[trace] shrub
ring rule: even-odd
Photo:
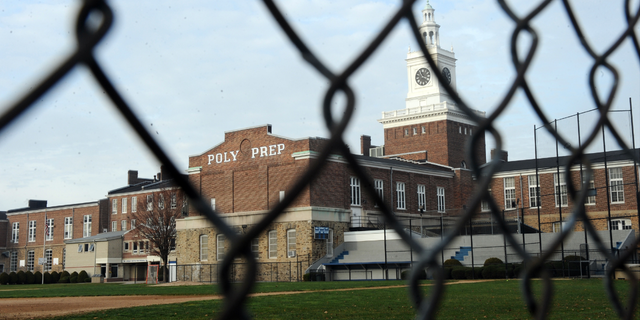
[[[68,276],[61,276],[58,283],[69,283],[70,281],[70,277]]]
[[[312,274],[308,273],[305,273],[303,276],[303,281],[311,281],[310,279],[310,275]]]
[[[446,267],[442,269],[444,273],[443,276],[444,279],[452,279],[452,268],[450,267]]]
[[[60,278],[60,274],[58,272],[54,271],[51,274],[51,283],[58,283]]]
[[[506,273],[504,265],[490,265],[484,267],[482,273],[482,278],[487,279],[504,279],[506,275]]]
[[[45,272],[44,275],[44,283],[46,284],[50,284],[52,280],[51,278],[51,274],[49,272]]]
[[[42,282],[42,273],[40,271],[36,271],[34,274],[34,283],[37,284],[41,284]]]
[[[17,279],[17,284],[26,284],[26,276],[25,272],[21,270],[22,271],[17,272],[17,276],[18,280]]]
[[[1,285],[5,285],[9,283],[9,275],[5,272],[4,272],[0,274],[0,283]]]
[[[453,279],[467,279],[466,273],[469,268],[465,267],[453,267],[451,271],[451,275]]]
[[[406,270],[401,272],[401,279],[404,280],[408,280],[410,277],[412,271],[410,270]],[[427,278],[425,270],[424,269],[420,271],[419,272],[418,279],[421,280],[426,280]]]
[[[89,277],[87,278],[86,278],[84,282],[87,283],[91,283],[91,278]]]
[[[16,284],[18,280],[18,278],[16,272],[11,272],[9,275],[9,284]]]
[[[495,257],[493,257],[485,260],[484,265],[485,267],[490,265],[503,264],[505,263],[500,259]]]
[[[77,283],[78,281],[78,276],[79,276],[77,272],[74,271],[70,276],[70,283]]]
[[[474,268],[475,272],[475,279],[483,279],[482,274],[484,267],[476,267]]]
[[[462,264],[459,260],[453,259],[449,259],[445,261],[443,265],[446,267],[449,267],[462,266]]]
[[[481,271],[482,268],[478,267],[472,268],[473,267],[469,267],[465,269],[466,280],[467,279],[480,279],[482,278]]]
[[[26,284],[34,284],[35,282],[35,278],[34,274],[30,271],[28,271],[25,273],[26,279]]]
[[[90,279],[86,271],[84,270],[83,270],[78,274],[77,278],[77,282],[80,283],[84,283],[87,278],[89,278]]]
[[[60,273],[60,278],[65,277],[69,278],[70,276],[69,272],[68,271],[64,271]]]

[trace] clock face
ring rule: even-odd
[[[449,84],[451,83],[451,75],[450,70],[446,67],[442,71],[448,85]]]
[[[420,68],[416,73],[415,79],[417,84],[420,84],[418,85],[423,86],[427,84],[430,80],[431,75],[429,70],[425,68]]]

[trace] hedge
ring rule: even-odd
[[[9,275],[5,272],[4,272],[0,274],[0,283],[1,285],[5,285],[9,283]]]
[[[16,272],[11,272],[9,275],[9,284],[16,284],[18,280],[18,278]]]
[[[35,284],[35,275],[30,271],[28,271],[25,273],[26,277],[26,284]]]
[[[455,259],[449,259],[445,261],[443,265],[446,267],[451,267],[462,266],[462,264],[459,260]]]
[[[403,280],[407,280],[410,278],[411,270],[406,270],[401,272],[401,279]],[[425,270],[421,270],[418,276],[418,280],[426,280],[427,278],[427,276]]]
[[[86,282],[87,277],[88,278],[90,279],[86,271],[84,270],[83,270],[78,274],[77,278],[77,282],[79,283],[83,283]]]

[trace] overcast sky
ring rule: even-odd
[[[187,169],[189,155],[200,154],[224,140],[224,132],[269,123],[276,135],[294,138],[328,135],[321,116],[321,103],[329,82],[307,66],[259,1],[121,1],[110,1],[116,20],[105,40],[96,48],[97,59],[122,95],[169,154],[180,169]],[[50,206],[96,200],[105,197],[108,191],[126,185],[127,170],[138,170],[142,177],[151,177],[159,171],[159,164],[123,121],[84,67],[79,67],[65,78],[27,113],[0,134],[0,211],[27,206],[28,199],[47,199]],[[440,27],[441,47],[454,50],[457,60],[457,89],[474,109],[492,112],[515,76],[508,45],[514,25],[493,0],[431,0]],[[0,1],[0,113],[75,49],[74,25],[80,1]],[[556,1],[533,22],[541,38],[536,58],[527,77],[537,98],[550,118],[560,118],[594,108],[587,81],[592,62],[577,41],[560,1]],[[320,0],[277,0],[294,26],[311,47],[334,72],[339,72],[366,46],[402,1]],[[345,136],[353,151],[359,153],[359,135],[370,135],[375,146],[383,144],[382,125],[377,122],[383,112],[404,108],[407,90],[406,57],[408,47],[417,48],[405,22],[400,23],[373,56],[349,81],[356,94],[356,112]],[[573,2],[590,42],[602,53],[624,28],[624,8],[615,1],[582,0]],[[498,124],[511,160],[534,157],[533,126],[538,123],[519,92]],[[640,103],[640,76],[638,59],[628,41],[610,60],[620,72],[622,81],[613,107],[627,110],[629,96],[637,107]],[[611,87],[611,75],[603,69],[596,81],[604,95]],[[537,1],[509,1],[520,6],[515,11],[524,15]],[[613,118],[629,137],[627,115]],[[531,38],[524,36],[520,38],[523,56]],[[419,0],[413,11],[419,15],[427,0]]]

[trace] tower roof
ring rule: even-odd
[[[426,9],[430,9],[433,10],[433,7],[430,5],[429,0],[427,0],[425,7],[425,11]]]

